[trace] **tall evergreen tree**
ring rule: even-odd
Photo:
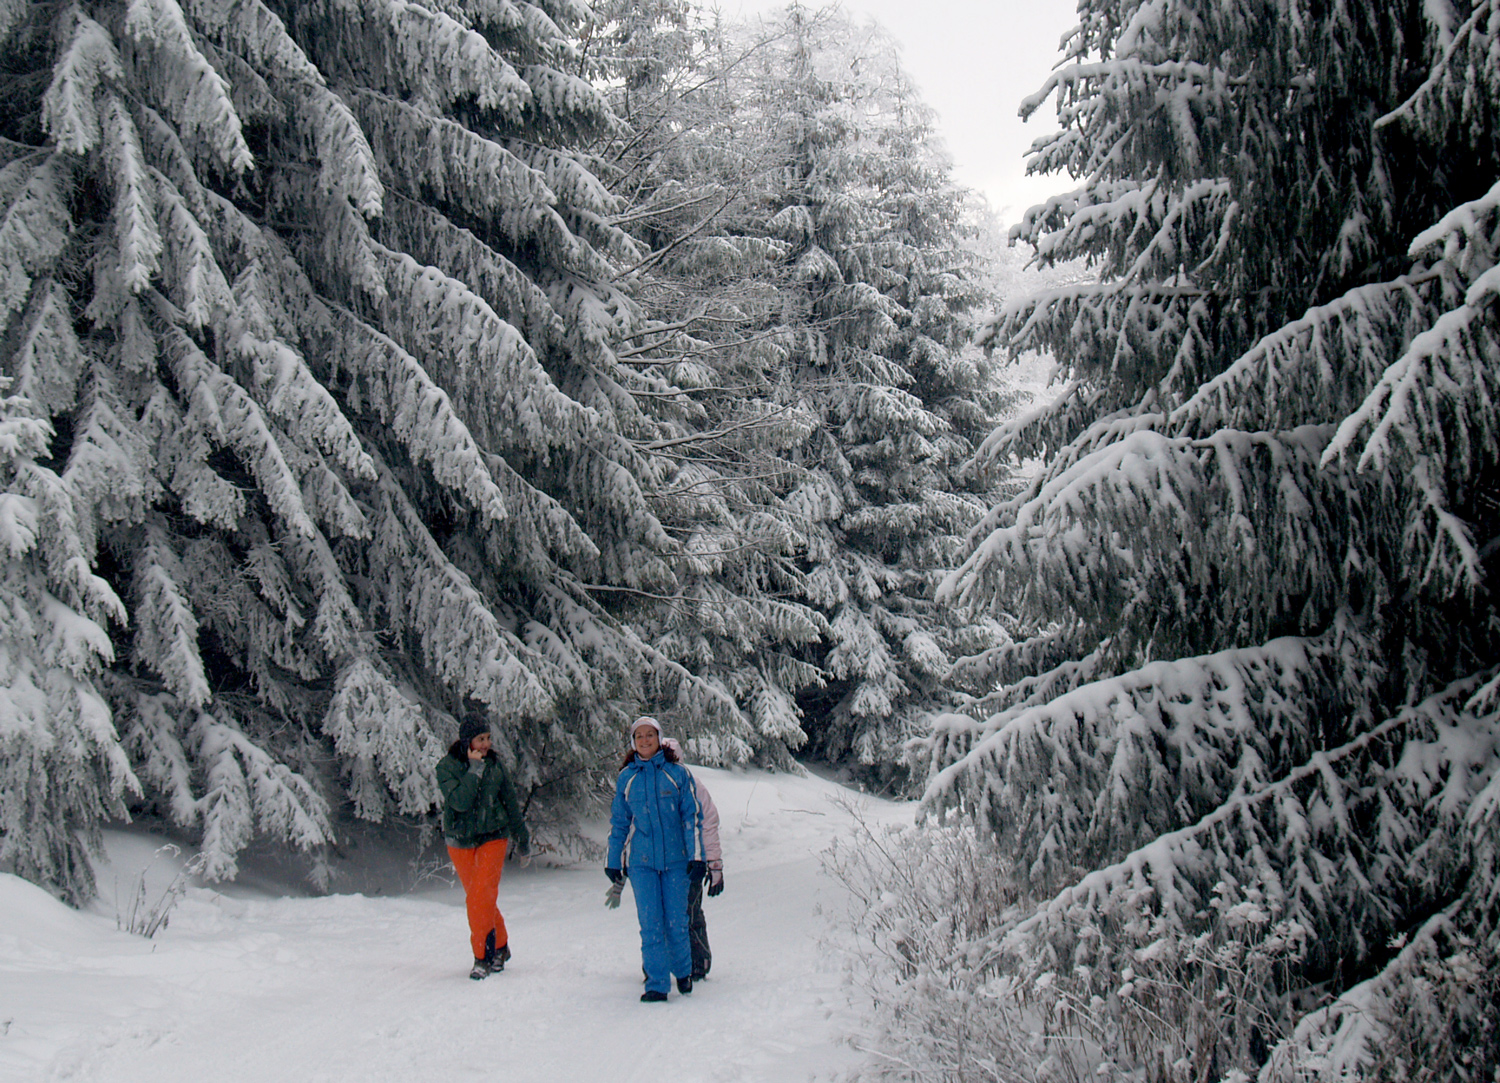
[[[604,154],[604,177],[631,205],[621,224],[647,253],[620,280],[644,313],[619,353],[642,373],[678,390],[661,404],[662,434],[652,447],[667,480],[655,506],[665,529],[681,543],[675,567],[679,586],[670,596],[635,596],[631,621],[660,649],[733,697],[747,721],[743,730],[703,734],[694,740],[694,754],[712,763],[746,758],[784,767],[805,740],[794,698],[800,689],[821,682],[822,672],[797,654],[828,631],[821,614],[801,601],[801,526],[782,502],[801,474],[786,455],[818,424],[808,412],[772,402],[784,353],[767,324],[777,315],[779,270],[788,248],[775,239],[738,231],[773,162],[764,143],[737,117],[744,80],[738,71],[767,41],[739,36],[719,22],[705,22],[685,3],[646,5],[621,1],[596,8],[604,20],[590,53],[611,88],[624,129]]]
[[[974,948],[976,983],[1002,969],[1047,1025],[1056,1060],[1163,1079],[1488,1078],[1500,1063],[1500,1022],[1491,987],[1473,978],[1500,961],[1496,882],[1500,818],[1500,707],[1493,575],[1500,543],[1500,434],[1495,427],[1497,190],[1495,6],[1491,1],[1416,5],[1083,0],[1064,63],[1026,110],[1056,95],[1062,130],[1036,146],[1033,167],[1072,173],[1080,187],[1028,213],[1017,232],[1046,261],[1089,258],[1098,281],[1038,295],[1006,311],[989,332],[1006,349],[1051,348],[1069,377],[1053,404],[993,434],[982,456],[1044,455],[1045,470],[973,531],[969,560],[944,584],[945,599],[1011,613],[1024,634],[962,667],[994,690],[967,714],[945,718],[932,741],[931,807],[962,806],[1012,850],[1023,907]],[[1407,1010],[1428,994],[1443,1010]]]
[[[930,609],[934,581],[953,561],[961,532],[980,510],[957,471],[996,408],[986,361],[967,344],[969,310],[982,294],[962,217],[964,194],[950,180],[925,111],[884,38],[833,13],[798,9],[752,26],[694,22],[685,8],[619,6],[607,38],[620,111],[630,128],[614,153],[612,182],[637,198],[627,228],[651,251],[629,279],[656,321],[641,325],[631,357],[686,392],[692,403],[662,450],[677,461],[681,498],[662,518],[681,531],[694,564],[680,572],[683,588],[654,624],[661,646],[734,695],[751,721],[750,745],[761,758],[777,763],[811,736],[813,753],[888,776],[903,757],[903,742],[937,703],[951,635]]]
[[[124,800],[139,792],[139,782],[119,746],[108,708],[95,683],[102,669],[115,660],[107,626],[123,617],[126,607],[111,586],[90,569],[81,522],[65,481],[45,464],[53,434],[38,402],[60,392],[61,380],[48,386],[34,381],[29,389],[36,398],[8,394],[0,400],[1,455],[0,532],[6,551],[0,590],[4,616],[0,632],[0,754],[10,783],[0,790],[0,860],[31,880],[62,885],[75,902],[93,893],[93,873],[79,843],[97,845],[100,818],[125,814]],[[66,324],[58,323],[55,330],[66,337]]]
[[[830,674],[825,690],[803,699],[813,751],[888,779],[903,769],[905,742],[926,731],[929,713],[947,701],[943,684],[956,644],[972,645],[973,627],[950,621],[932,604],[935,580],[956,558],[958,540],[982,507],[969,477],[959,475],[974,436],[998,413],[999,397],[983,358],[963,348],[970,335],[969,310],[981,298],[960,212],[964,195],[952,181],[920,102],[883,35],[857,29],[832,8],[815,13],[794,4],[782,18],[784,47],[759,58],[765,118],[780,135],[777,182],[763,193],[769,233],[789,246],[780,318],[789,330],[780,400],[810,411],[821,423],[793,457],[808,475],[788,499],[808,525],[805,598],[827,615],[831,635],[814,659]]]
[[[431,770],[461,710],[486,711],[524,789],[597,771],[624,715],[650,695],[695,699],[701,727],[739,725],[735,704],[664,657],[595,600],[591,587],[672,590],[671,539],[647,501],[662,477],[646,446],[659,435],[651,404],[667,389],[614,354],[631,302],[609,282],[641,253],[610,220],[621,204],[595,177],[584,149],[615,127],[606,101],[571,68],[584,6],[570,3],[242,0],[112,0],[5,7],[0,36],[12,90],[0,107],[0,302],[11,443],[5,639],[11,691],[33,686],[69,703],[43,712],[34,698],[0,739],[5,859],[74,900],[87,895],[87,827],[135,790],[204,841],[210,876],[232,876],[237,853],[257,831],[314,850],[331,837],[335,805],[369,819],[426,812],[437,796]],[[28,651],[19,647],[46,621],[56,630]]]

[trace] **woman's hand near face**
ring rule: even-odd
[[[468,758],[471,762],[483,759],[491,748],[491,736],[487,733],[483,733],[471,740],[468,750]]]

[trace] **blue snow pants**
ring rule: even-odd
[[[632,864],[628,871],[640,925],[643,967],[646,973],[646,991],[669,993],[672,975],[690,978],[692,967],[687,910],[688,879],[686,865],[675,865],[663,871]]]

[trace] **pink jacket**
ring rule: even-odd
[[[694,791],[700,806],[701,820],[702,848],[709,868],[713,870],[723,870],[722,853],[719,835],[719,815],[708,791],[701,781],[694,775]]]
[[[701,815],[701,822],[700,826],[702,849],[708,868],[717,872],[722,871],[722,852],[719,834],[719,816],[706,786],[695,776],[691,776],[693,780],[694,794],[699,804]],[[675,738],[662,738],[661,744],[680,756],[681,748]]]

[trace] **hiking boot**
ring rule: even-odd
[[[640,998],[641,1002],[655,1003],[656,1002],[666,1002],[668,999],[668,993],[651,990],[648,990],[642,994]]]
[[[491,969],[487,960],[480,958],[476,958],[469,975],[472,980],[482,980],[491,974]]]
[[[486,959],[491,973],[503,971],[505,964],[512,956],[508,943],[492,951]]]
[[[677,980],[677,987],[680,994],[685,995],[691,994],[693,987],[693,979],[690,977],[679,977]]]

